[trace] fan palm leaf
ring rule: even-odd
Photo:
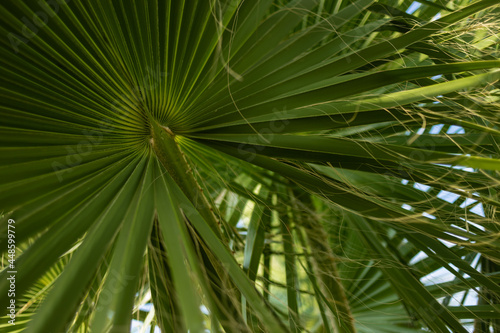
[[[254,332],[450,332],[497,332],[500,328],[498,188],[500,167],[499,86],[499,13],[498,0],[409,1],[405,0],[238,0],[120,1],[42,0],[28,3],[10,0],[0,4],[1,56],[0,159],[0,249],[4,269],[0,272],[0,306],[4,309],[2,329],[11,332],[129,332],[135,324],[143,331],[182,332]],[[14,299],[16,318],[5,311]],[[15,280],[15,297],[12,292],[12,274]]]

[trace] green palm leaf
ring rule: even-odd
[[[3,256],[0,283],[1,329],[10,332],[129,332],[138,324],[142,331],[183,332],[413,332],[430,330],[434,332],[497,332],[500,328],[498,188],[500,167],[499,86],[499,9],[497,0],[402,1],[382,0],[212,0],[69,1],[49,0],[28,3],[10,0],[0,4],[1,57],[0,110],[0,252]],[[15,296],[12,291],[11,275],[15,275]],[[7,307],[15,301],[14,317]]]

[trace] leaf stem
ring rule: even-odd
[[[304,217],[303,229],[306,235],[307,241],[311,249],[312,260],[318,279],[327,299],[333,303],[333,307],[337,312],[332,314],[337,318],[333,324],[335,333],[356,333],[356,329],[354,324],[354,320],[347,297],[338,272],[335,256],[330,247],[327,234],[323,227],[313,213]],[[309,207],[299,207],[303,210],[309,211],[312,204],[309,197],[309,202],[302,203],[294,199],[296,205],[306,204]]]
[[[185,157],[175,140],[175,134],[169,128],[160,125],[154,119],[150,118],[151,130],[151,138],[150,142],[155,153],[158,159],[165,168],[176,183],[199,212],[215,233],[222,239],[222,234],[219,227],[219,223],[213,211],[212,207],[204,195],[203,190],[194,177],[193,172]]]

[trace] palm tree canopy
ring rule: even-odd
[[[4,312],[0,327],[7,332],[131,332],[131,325],[161,332],[468,332],[500,332],[500,244],[499,240],[500,104],[500,8],[497,0],[136,0],[44,0],[27,2],[7,0],[0,4],[1,55],[0,110],[0,247],[3,269],[0,273],[0,306]],[[15,300],[14,317],[7,307]]]

